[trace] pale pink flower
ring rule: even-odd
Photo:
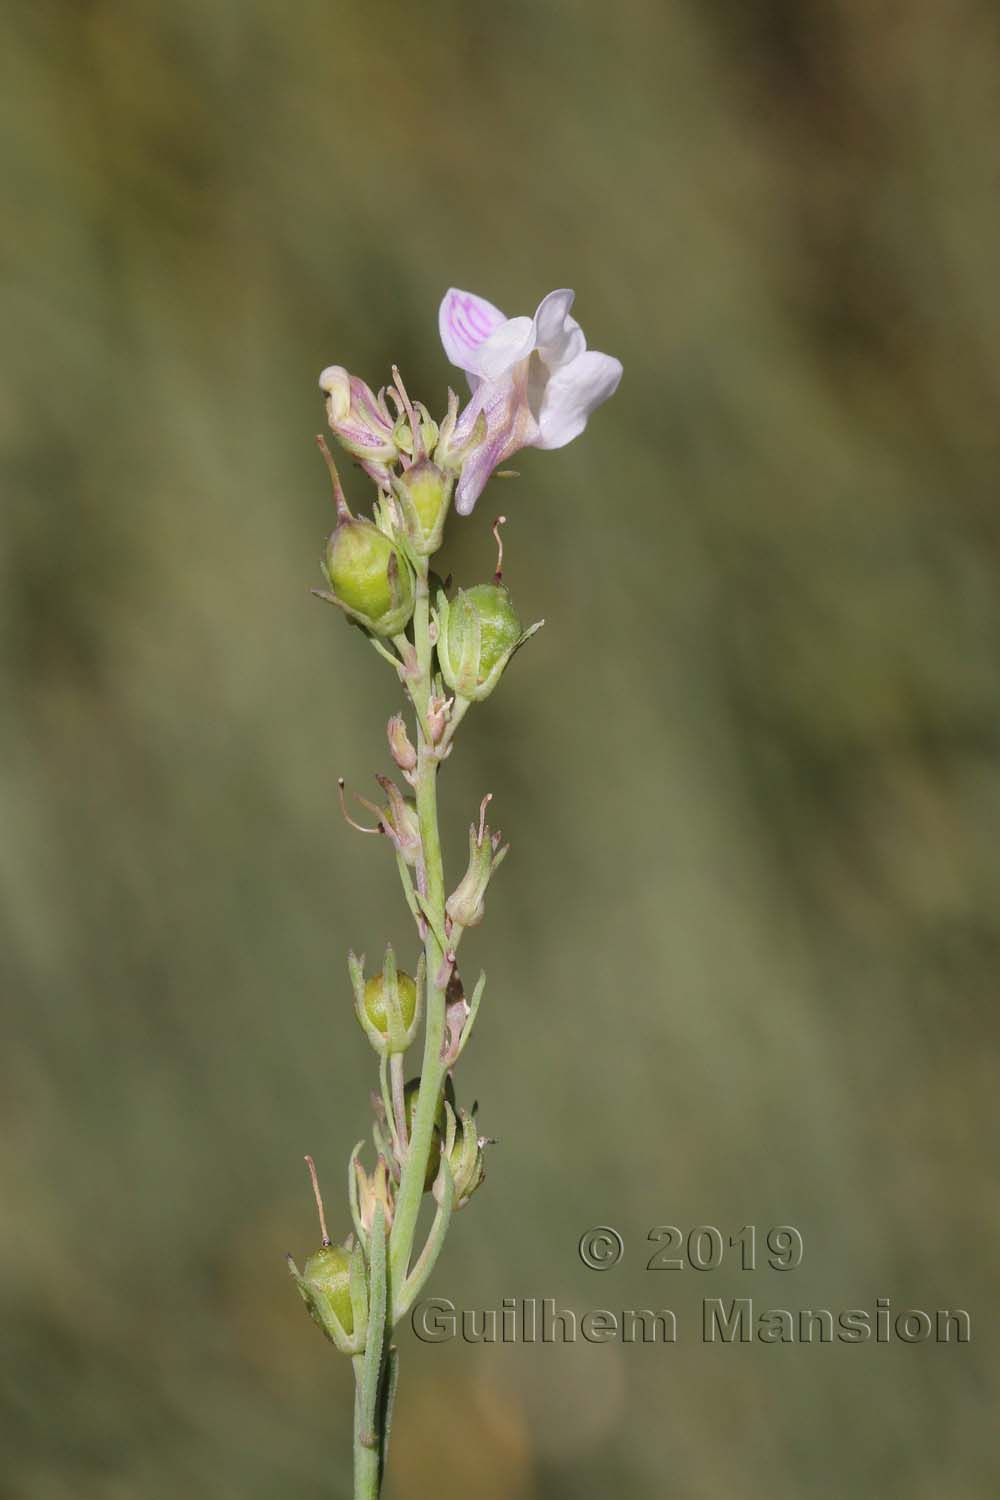
[[[486,436],[465,459],[454,495],[457,512],[469,515],[493,470],[524,446],[556,450],[582,433],[591,413],[617,389],[622,373],[622,363],[607,354],[587,350],[582,328],[570,315],[575,293],[568,289],[554,290],[543,299],[533,317],[508,318],[489,302],[471,293],[450,289],[440,305],[439,324],[441,339],[449,359],[466,373],[473,396],[459,419],[455,441],[470,434],[481,412],[486,421]]]

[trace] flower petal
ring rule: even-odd
[[[339,421],[346,417],[350,409],[351,400],[350,373],[342,366],[329,366],[322,371],[319,378],[319,387],[328,395],[331,420]]]
[[[439,328],[441,340],[449,360],[460,369],[473,374],[479,373],[478,351],[483,343],[500,327],[507,322],[504,314],[492,304],[474,294],[451,288],[442,300],[439,311]]]
[[[537,435],[538,428],[526,400],[524,380],[507,379],[496,383],[483,383],[459,421],[457,432],[467,426],[469,431],[480,411],[486,419],[487,433],[485,440],[468,455],[463,465],[455,491],[455,507],[458,514],[466,515],[470,513],[493,471],[514,453],[531,444]]]
[[[506,439],[505,432],[500,432],[487,440],[470,455],[463,466],[455,491],[455,510],[460,515],[470,515],[493,471],[502,460]]]
[[[556,290],[548,294],[539,305],[533,319],[539,352],[547,367],[552,371],[578,356],[586,349],[586,342],[580,325],[568,315],[575,299],[575,292],[569,288]]]
[[[535,349],[537,340],[533,319],[523,316],[508,320],[492,334],[480,349],[478,372],[483,379],[492,382],[499,382]]]
[[[544,391],[538,416],[539,433],[531,445],[543,449],[557,449],[570,442],[584,430],[590,414],[616,391],[621,378],[623,365],[617,359],[596,351],[585,351],[569,363],[553,371]]]

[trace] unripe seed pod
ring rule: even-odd
[[[467,591],[466,597],[478,616],[481,632],[478,676],[480,681],[488,676],[498,662],[516,643],[521,633],[521,626],[509,592],[503,584],[479,584]]]
[[[339,607],[349,618],[373,634],[391,636],[403,631],[413,614],[415,599],[414,577],[409,562],[389,536],[370,521],[356,518],[351,514],[333,458],[324,439],[320,436],[317,441],[330,473],[337,515],[337,525],[329,537],[322,567],[330,592],[316,591],[323,598]],[[331,402],[339,412],[344,392],[342,376],[347,372],[331,370],[324,373],[332,377]]]
[[[485,1162],[482,1146],[490,1143],[478,1137],[474,1116],[465,1111],[449,1109],[447,1125],[442,1150],[446,1152],[454,1190],[454,1209],[462,1209],[485,1178]],[[439,1202],[443,1201],[444,1184],[438,1179],[433,1188],[435,1197]]]
[[[301,1274],[290,1255],[286,1257],[290,1273],[311,1316],[331,1342],[343,1353],[353,1355],[364,1352],[368,1319],[364,1253],[361,1243],[334,1244],[328,1235],[324,1208],[314,1161],[311,1156],[306,1156],[319,1218],[323,1247],[309,1257]]]
[[[477,584],[468,590],[460,590],[451,604],[440,594],[437,605],[439,628],[437,652],[443,678],[451,690],[465,699],[480,701],[491,693],[514,652],[538,626],[523,633],[509,591],[502,583]]]
[[[405,484],[425,534],[432,532],[438,520],[442,506],[447,502],[449,487],[444,472],[430,460],[426,459],[412,465],[405,473]]]
[[[368,979],[365,984],[364,997],[364,1009],[367,1019],[383,1036],[389,1032],[389,1015],[384,974],[379,974]],[[416,1011],[417,991],[414,979],[403,971],[398,971],[397,978],[399,1004],[403,1026],[408,1029],[412,1025]]]
[[[414,579],[408,563],[390,539],[370,521],[352,517],[342,519],[329,538],[326,554],[326,572],[335,601],[359,623],[378,635],[395,635],[403,630],[414,612]]]
[[[485,1179],[485,1161],[481,1143],[478,1139],[474,1120],[461,1111],[460,1127],[448,1159],[455,1187],[456,1209],[463,1207]]]
[[[350,1292],[350,1253],[341,1245],[328,1245],[315,1252],[305,1263],[302,1279],[311,1295],[310,1310],[315,1320],[325,1329],[331,1327],[323,1314],[332,1311],[346,1334],[352,1336],[354,1329],[354,1315]]]
[[[423,458],[412,464],[399,478],[392,479],[393,490],[402,511],[408,536],[415,553],[427,557],[437,551],[441,544],[444,524],[450,504],[454,477],[446,473],[429,459]]]
[[[420,1077],[416,1077],[406,1082],[404,1089],[404,1102],[408,1135],[412,1133],[413,1119],[415,1114],[421,1081]],[[443,1132],[446,1127],[445,1100],[450,1104],[454,1101],[454,1089],[450,1076],[448,1076],[435,1113],[434,1122],[435,1128]]]
[[[363,961],[351,952],[347,958],[354,998],[355,1015],[374,1049],[384,1058],[403,1053],[413,1041],[420,1020],[424,982],[424,958],[419,958],[416,979],[397,968],[391,943],[386,949],[382,971],[366,981],[364,976]]]

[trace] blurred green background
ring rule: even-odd
[[[431,1290],[472,1309],[537,1295],[576,1309],[674,1306],[682,1329],[675,1348],[422,1346],[406,1330],[390,1500],[624,1496],[977,1497],[997,1494],[995,1313],[1000,601],[999,19],[986,0],[676,0],[419,7],[222,0],[36,0],[8,16],[0,109],[9,221],[3,244],[5,520],[0,537],[0,974],[3,1008],[0,1444],[9,1500],[259,1500],[349,1495],[350,1371],[308,1324],[281,1261],[317,1243],[303,1151],[315,1153],[340,1233],[346,1153],[367,1128],[372,1055],[351,1017],[344,952],[411,942],[388,851],[339,821],[335,777],[371,787],[396,686],[363,641],[309,595],[332,509],[312,437],[322,422],[318,370],[341,361],[378,386],[398,360],[412,390],[441,412],[450,372],[436,338],[436,304],[449,283],[480,292],[514,315],[568,283],[591,344],[623,358],[622,391],[568,450],[521,455],[519,481],[494,482],[471,521],[455,523],[446,562],[467,583],[492,569],[491,517],[507,512],[507,576],[525,620],[548,620],[493,699],[470,716],[443,782],[452,875],[461,872],[465,824],[486,789],[513,848],[464,963],[489,970],[487,1001],[459,1079],[496,1146],[486,1187],[456,1222]],[[697,1336],[700,1298],[743,1295],[763,1306],[967,1307],[972,1344],[706,1347]],[[797,1224],[806,1252],[798,1272],[646,1272],[650,1228]],[[596,1223],[620,1229],[626,1258],[601,1276],[577,1260],[578,1236]]]

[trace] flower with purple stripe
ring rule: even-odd
[[[568,288],[553,291],[541,301],[533,317],[506,318],[493,304],[471,293],[450,288],[441,304],[438,324],[443,345],[451,362],[466,373],[473,396],[457,421],[456,443],[469,436],[481,416],[485,419],[486,433],[464,461],[454,497],[457,511],[469,515],[493,470],[524,446],[548,449],[561,448],[582,432],[592,411],[616,391],[623,370],[620,362],[611,356],[588,350],[581,327],[569,314],[576,294]]]

